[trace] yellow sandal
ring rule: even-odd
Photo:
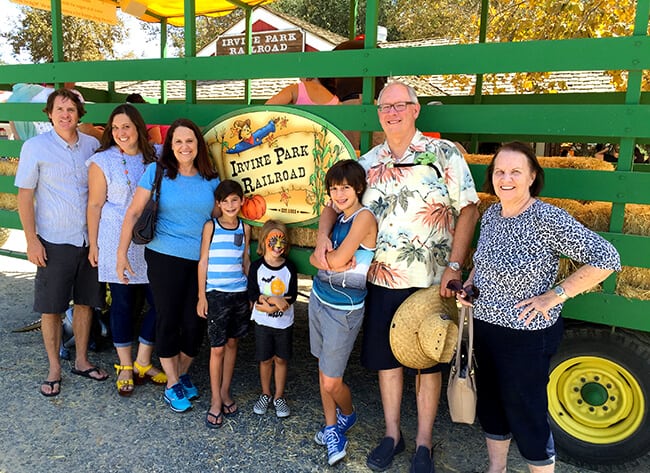
[[[136,360],[134,363],[134,368],[135,380],[136,384],[143,384],[148,379],[155,384],[160,385],[167,383],[167,378],[166,374],[162,371],[152,376],[146,373],[154,367],[151,363],[145,366],[140,365]]]
[[[128,397],[132,395],[134,388],[134,382],[133,378],[129,379],[124,379],[122,380],[118,379],[116,383],[117,390],[119,395],[124,397]],[[123,371],[133,371],[133,366],[129,365],[124,365],[114,364],[114,367],[118,376]]]

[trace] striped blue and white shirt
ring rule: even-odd
[[[77,142],[71,146],[53,130],[28,140],[23,144],[20,154],[20,159],[14,183],[16,187],[34,190],[35,200],[35,221],[37,234],[50,243],[61,244],[68,244],[80,247],[88,244],[86,217],[88,194],[88,171],[85,163],[100,145],[95,138],[79,132]]]
[[[217,290],[224,292],[247,292],[247,278],[243,271],[243,259],[246,246],[244,224],[240,219],[236,229],[226,229],[222,227],[217,219],[213,219],[214,225],[214,231],[209,250],[206,291]]]

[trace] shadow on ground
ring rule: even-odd
[[[39,384],[46,373],[46,360],[40,332],[12,333],[13,329],[27,325],[39,317],[31,311],[33,270],[15,259],[0,257],[0,390],[4,393],[0,413],[0,431],[5,432],[0,462],[0,473],[64,472],[68,473],[115,472],[144,473],[155,472],[317,472],[321,471],[366,472],[365,457],[383,435],[383,421],[376,376],[360,367],[358,342],[345,377],[351,386],[360,421],[349,434],[350,445],[347,458],[333,468],[326,465],[326,450],[313,442],[313,434],[320,428],[322,420],[316,362],[309,352],[306,298],[300,297],[297,304],[294,357],[290,365],[286,394],[292,410],[290,418],[279,420],[271,409],[265,416],[256,416],[251,409],[259,394],[258,370],[254,361],[253,338],[249,336],[242,340],[234,379],[233,394],[240,407],[239,415],[227,419],[222,429],[209,431],[202,423],[209,404],[208,349],[205,343],[191,373],[202,395],[189,413],[172,413],[162,402],[162,389],[151,384],[137,387],[132,398],[119,398],[114,386],[115,376],[101,383],[70,375],[70,362],[64,362],[62,395],[47,400],[38,393]],[[437,472],[480,472],[485,466],[484,444],[479,426],[451,424],[443,395],[434,433]],[[415,420],[413,380],[409,379],[403,402],[402,428],[407,442],[407,451],[396,458],[390,472],[406,472],[414,449]],[[91,359],[107,370],[117,361],[111,348],[91,355]],[[528,471],[515,450],[511,454],[510,472]],[[557,472],[575,473],[590,471],[559,462]],[[309,293],[308,280],[302,280],[300,292]]]

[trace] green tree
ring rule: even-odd
[[[632,36],[633,30],[636,0],[553,0],[491,0],[489,10],[487,36],[487,42],[509,42],[539,40]],[[533,92],[537,93],[550,92],[566,89],[566,84],[560,81],[549,81],[549,73],[489,74],[484,77],[484,83],[492,85],[495,92],[499,92],[503,83],[508,82],[513,85],[518,92]],[[477,41],[480,10],[476,10],[468,19],[467,26],[460,38],[462,42],[472,43]],[[625,90],[627,75],[621,71],[606,71],[612,77],[612,84],[619,90]],[[646,70],[643,83],[643,90],[650,90],[650,74]],[[452,77],[451,80],[459,84],[469,84],[468,77]]]
[[[124,39],[123,26],[121,22],[114,26],[68,16],[64,16],[62,20],[63,38],[63,49],[65,61],[83,61],[102,60],[114,58],[114,45]],[[51,40],[52,30],[51,13],[47,11],[25,7],[21,7],[21,15],[14,23],[11,31],[2,34],[3,39],[11,46],[14,57],[18,57],[24,53],[28,54],[32,62],[53,62],[53,50]]]
[[[345,37],[349,36],[349,19],[350,0],[279,0],[269,5],[269,9],[296,17],[309,22],[315,25]],[[402,34],[390,20],[395,9],[395,0],[379,0],[379,24],[388,27],[388,39],[393,40],[403,39]],[[358,14],[356,27],[358,34],[363,33],[365,29],[366,0],[359,0]]]
[[[480,16],[481,0],[438,0],[434,6],[430,0],[395,0],[394,5],[391,9],[386,19],[387,25],[390,29],[397,31],[397,36],[406,40],[413,40],[427,38],[445,38],[451,40],[456,40],[464,36],[468,29],[476,33],[478,30],[477,26],[469,22],[475,17]]]

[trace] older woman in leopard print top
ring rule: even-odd
[[[500,202],[490,207],[483,215],[479,240],[472,270],[466,283],[473,283],[480,290],[480,296],[474,303],[475,331],[475,351],[477,362],[478,417],[486,436],[490,473],[505,472],[510,439],[514,439],[531,472],[554,472],[555,449],[548,421],[546,388],[550,360],[560,344],[563,329],[561,311],[563,302],[598,284],[613,272],[620,270],[620,258],[615,248],[607,241],[578,222],[565,211],[536,199],[543,187],[544,173],[532,149],[524,143],[514,142],[501,146],[487,169],[485,190],[499,197]],[[554,286],[562,254],[584,265],[558,285]]]

